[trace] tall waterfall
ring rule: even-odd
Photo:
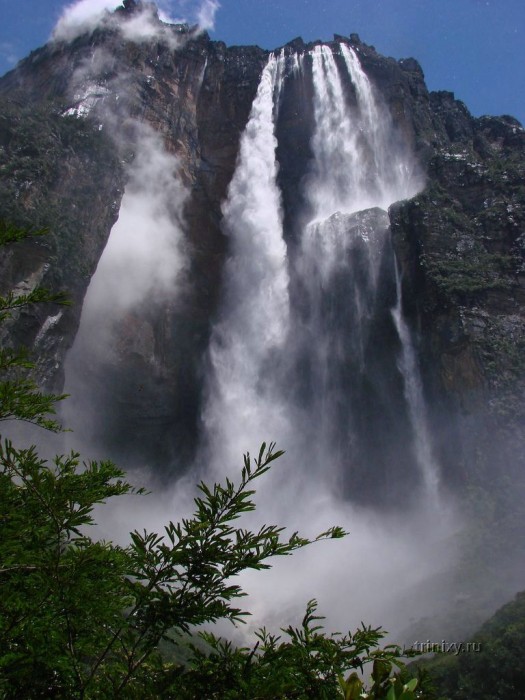
[[[234,465],[244,449],[256,449],[263,440],[272,439],[289,452],[290,476],[307,480],[308,473],[324,481],[327,488],[344,485],[344,492],[375,490],[374,481],[384,481],[385,497],[409,477],[411,459],[426,490],[437,471],[429,446],[428,432],[420,436],[422,391],[408,329],[402,318],[386,208],[395,201],[413,196],[421,186],[409,150],[399,140],[387,108],[378,98],[353,48],[341,43],[336,49],[320,44],[307,55],[271,56],[264,69],[245,132],[242,136],[237,166],[223,209],[223,228],[230,238],[229,257],[225,270],[222,306],[213,330],[209,353],[208,394],[203,415],[209,458],[217,464]],[[304,181],[305,206],[310,215],[291,259],[287,253],[276,155],[280,97],[287,91],[288,80],[312,81],[313,117],[311,141],[312,160]],[[408,433],[415,434],[412,451],[406,446]],[[386,342],[393,343],[390,352],[383,348]]]
[[[263,72],[246,129],[241,139],[237,168],[229,188],[227,201],[223,205],[224,224],[223,229],[230,239],[230,256],[225,269],[225,292],[222,314],[214,328],[210,345],[210,357],[213,375],[210,382],[208,403],[204,415],[204,422],[213,447],[211,458],[235,465],[247,446],[256,445],[265,440],[282,438],[287,421],[287,415],[272,383],[271,371],[276,357],[283,349],[287,336],[289,317],[287,254],[283,234],[280,192],[276,184],[277,167],[276,156],[275,119],[283,77],[284,57],[271,55]]]
[[[281,623],[282,607],[300,605],[316,594],[328,610],[334,605],[348,613],[344,623],[390,623],[384,609],[404,589],[408,569],[415,585],[431,572],[432,563],[422,564],[429,541],[435,549],[437,534],[421,535],[421,502],[437,501],[439,469],[434,455],[416,354],[402,310],[401,287],[391,240],[387,209],[393,202],[415,195],[422,185],[409,147],[397,132],[389,111],[361,66],[358,50],[344,44],[320,45],[303,54],[288,48],[267,59],[241,140],[236,166],[222,209],[222,231],[227,236],[228,256],[224,266],[220,301],[207,347],[201,403],[197,455],[183,456],[184,466],[207,467],[206,480],[238,475],[243,452],[257,450],[263,441],[273,441],[288,453],[258,487],[259,510],[251,516],[314,534],[338,522],[353,534],[336,548],[297,553],[291,575],[276,565],[273,585],[259,575],[250,587],[266,621]],[[153,284],[157,296],[175,298],[191,249],[185,245],[182,211],[187,197],[175,160],[155,140],[155,158],[140,150],[122,206],[120,225],[116,226],[86,301],[79,338],[88,344],[91,329],[104,312],[106,282],[132,286],[132,308],[117,308],[122,330],[134,340],[131,349],[154,375],[157,366],[154,330],[143,311]],[[148,248],[152,266],[144,265],[138,247],[133,260],[147,275],[117,274],[142,217],[135,216],[137,205],[147,221],[136,240],[153,244],[152,231],[161,238]],[[165,378],[160,373],[147,407],[163,416],[158,387]],[[173,499],[182,513],[189,505],[188,490],[179,482]],[[143,380],[139,376],[127,395],[144,406]],[[80,376],[85,356],[73,349],[68,367]],[[107,362],[106,348],[95,347],[89,362]],[[73,395],[88,396],[90,387],[72,383]],[[103,321],[111,340],[116,321],[112,315]],[[185,352],[185,346],[175,326],[170,331]],[[185,407],[183,393],[175,398]]]
[[[420,536],[420,504],[436,500],[438,468],[432,451],[418,367],[408,327],[402,316],[400,289],[386,209],[395,201],[413,196],[422,186],[410,150],[397,134],[387,107],[380,101],[353,48],[343,44],[335,47],[320,45],[307,54],[271,57],[265,67],[241,144],[236,170],[223,209],[223,226],[230,242],[221,310],[213,329],[209,354],[208,395],[203,415],[208,459],[216,469],[233,471],[243,451],[257,449],[262,440],[272,439],[287,452],[280,467],[258,490],[261,518],[308,530],[340,522],[352,532],[342,555],[329,552],[296,557],[290,581],[282,563],[272,572],[269,585],[261,576],[247,581],[256,601],[254,611],[279,624],[281,607],[310,598],[312,591],[322,591],[329,608],[337,600],[352,619],[388,620],[389,601],[403,588],[392,584],[419,563],[413,583],[426,577],[433,562],[422,564],[422,550],[431,539],[433,551],[438,551],[440,535]],[[286,226],[284,212],[298,211],[279,185],[280,104],[285,105],[288,92],[311,98],[310,162],[302,177],[304,221]],[[414,515],[402,521],[391,507],[401,505]]]

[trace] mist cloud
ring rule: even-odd
[[[115,10],[119,3],[114,0],[79,0],[79,1],[69,5],[65,8],[54,29],[51,37],[56,40],[71,41],[77,37],[84,33],[93,31],[103,20],[109,16],[109,12]]]
[[[180,180],[178,159],[165,150],[161,137],[145,125],[137,125],[136,155],[129,169],[129,179],[122,202],[118,220],[114,227],[86,296],[79,338],[88,347],[95,331],[97,350],[107,355],[110,351],[113,324],[123,318],[128,311],[147,299],[152,300],[165,296],[174,296],[187,260],[184,248],[184,226],[183,211],[188,192]],[[100,340],[104,335],[109,346]]]
[[[183,0],[165,0],[157,4],[158,16],[153,5],[147,3],[143,9],[124,21],[118,21],[111,13],[121,5],[114,0],[80,0],[66,6],[52,33],[52,39],[58,41],[72,41],[82,34],[93,31],[99,26],[118,27],[126,40],[138,42],[147,41],[154,39],[166,43],[174,50],[183,43],[183,38],[168,25],[185,23],[191,26],[197,25],[191,36],[214,27],[216,13],[220,6],[218,0],[198,0],[190,2]]]
[[[215,16],[220,6],[219,2],[215,0],[205,0],[201,5],[197,13],[197,25],[204,30],[213,30],[215,23]]]

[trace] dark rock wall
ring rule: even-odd
[[[109,141],[92,124],[70,117],[62,118],[48,109],[47,105],[29,106],[23,101],[23,94],[16,93],[12,98],[3,96],[0,118],[0,209],[2,217],[32,230],[49,227],[49,235],[27,240],[3,251],[0,260],[0,285],[2,293],[12,289],[28,290],[40,285],[56,290],[65,289],[72,302],[35,348],[40,382],[54,389],[63,381],[62,366],[65,351],[71,346],[77,329],[85,292],[107,240],[109,232],[117,218],[123,189],[122,169]],[[15,322],[7,324],[2,331],[9,330],[13,342],[32,346],[47,317],[57,314],[57,307],[40,306],[22,312]]]
[[[430,406],[434,408],[436,430],[441,426],[441,444],[448,463],[458,465],[458,456],[464,474],[488,480],[496,465],[505,472],[519,474],[523,466],[523,411],[525,356],[524,280],[525,182],[525,134],[521,126],[510,117],[473,119],[463,104],[455,101],[450,93],[430,94],[430,108],[436,127],[431,145],[433,153],[428,162],[428,183],[426,189],[412,201],[395,205],[390,212],[395,245],[402,265],[405,309],[418,335],[420,353]]]

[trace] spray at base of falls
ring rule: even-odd
[[[294,611],[315,592],[328,611],[338,610],[330,621],[334,625],[344,611],[345,624],[354,625],[361,619],[399,629],[405,615],[419,612],[397,602],[406,587],[404,577],[409,569],[415,587],[439,570],[451,552],[444,545],[452,525],[425,533],[426,502],[434,497],[433,477],[438,469],[418,420],[424,415],[418,408],[423,400],[417,365],[401,306],[386,209],[392,202],[413,196],[423,186],[408,148],[400,142],[386,107],[380,102],[353,49],[341,44],[337,61],[335,50],[325,45],[315,47],[310,54],[269,57],[241,143],[237,166],[222,213],[230,242],[222,307],[213,330],[209,356],[208,400],[203,414],[208,453],[216,473],[231,475],[243,451],[256,451],[263,440],[275,440],[287,453],[258,489],[259,510],[248,522],[279,522],[310,535],[338,522],[353,533],[348,541],[333,543],[295,555],[292,568],[281,562],[270,573],[243,576],[243,583],[255,594],[252,609],[258,620],[278,624],[287,606]],[[313,106],[312,160],[303,182],[310,221],[304,225],[292,258],[287,254],[276,156],[280,101],[290,81],[312,81]],[[384,445],[387,468],[397,447],[405,449],[398,462],[411,452],[414,469],[407,484],[392,466],[388,479],[407,495],[391,497],[401,508],[385,512],[360,505],[351,495],[358,450],[376,442]],[[378,315],[390,330],[394,349],[384,372],[398,392],[395,402],[383,392],[375,368],[381,355]],[[344,80],[354,85],[355,105],[349,104]],[[429,548],[439,557],[425,560]],[[373,411],[373,420],[366,422],[366,411]],[[368,469],[374,469],[373,458],[368,458]]]

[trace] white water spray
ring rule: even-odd
[[[212,462],[223,465],[238,464],[239,458],[247,448],[257,450],[261,442],[268,439],[281,440],[286,429],[287,418],[284,407],[263,377],[271,367],[287,336],[289,320],[287,253],[283,235],[280,193],[276,183],[277,169],[276,157],[275,118],[282,82],[284,56],[276,57],[271,55],[263,72],[246,129],[241,139],[237,168],[229,188],[227,200],[223,206],[224,230],[230,237],[230,257],[226,264],[224,311],[214,328],[210,345],[212,371],[209,400],[204,413],[204,422],[213,448]]]
[[[313,175],[309,182],[308,195],[314,211],[313,220],[324,219],[336,212],[350,213],[374,207],[386,209],[394,202],[414,196],[421,187],[421,181],[414,169],[411,155],[399,146],[389,112],[380,102],[353,49],[340,43],[340,51],[356,92],[357,108],[352,111],[347,104],[342,80],[332,49],[327,46],[316,46],[311,54],[314,86],[315,131],[312,142],[315,159]]]
[[[89,435],[89,422],[97,411],[94,407],[98,398],[93,395],[94,376],[98,376],[101,367],[109,364],[118,365],[120,358],[119,351],[123,345],[127,351],[141,354],[154,372],[159,361],[155,353],[154,331],[144,318],[144,309],[161,300],[176,300],[187,264],[184,211],[188,191],[181,179],[178,158],[166,151],[162,138],[145,125],[136,124],[137,136],[135,158],[129,167],[129,179],[122,199],[118,220],[114,226],[85,296],[79,329],[73,346],[66,359],[66,391],[73,396],[66,404],[66,424],[74,429],[73,442],[81,435]],[[90,435],[89,442],[97,442]]]

